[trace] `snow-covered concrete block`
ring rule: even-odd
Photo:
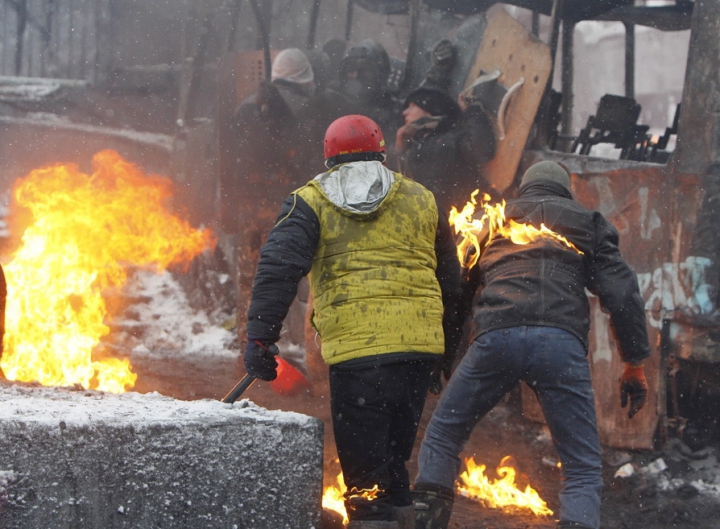
[[[320,527],[322,486],[323,428],[321,420],[292,412],[269,411],[242,399],[233,405],[211,400],[181,401],[154,394],[129,393],[117,395],[88,391],[0,384],[0,528],[140,528],[307,529]]]

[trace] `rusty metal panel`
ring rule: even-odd
[[[624,365],[617,350],[608,315],[601,310],[597,299],[591,299],[591,326],[589,356],[592,372],[601,441],[607,445],[632,449],[651,448],[659,420],[665,413],[665,404],[659,342],[662,317],[655,302],[664,295],[662,276],[672,255],[670,245],[675,227],[673,201],[674,189],[663,167],[638,166],[636,170],[626,169],[594,174],[588,173],[573,178],[573,189],[576,199],[587,207],[601,212],[620,232],[620,250],[637,274],[641,294],[645,300],[650,343],[654,354],[645,364],[650,390],[646,408],[632,420],[627,419],[627,410],[620,407],[619,381]]]
[[[645,164],[620,164],[613,171],[611,164],[592,172],[585,168],[572,174],[573,196],[586,207],[601,212],[620,232],[620,248],[625,258],[637,273],[641,294],[645,300],[649,337],[653,355],[646,363],[646,372],[650,389],[647,406],[630,421],[627,417],[627,410],[620,407],[619,381],[623,366],[615,341],[608,316],[602,311],[596,298],[591,298],[591,327],[588,356],[591,367],[601,441],[604,445],[629,449],[652,449],[659,422],[665,415],[665,381],[663,363],[660,351],[660,332],[668,307],[687,298],[687,265],[683,265],[686,250],[674,243],[683,239],[684,224],[678,222],[678,208],[675,201],[680,192],[665,166]],[[523,387],[523,404],[525,415],[537,420],[542,417],[531,391]],[[686,200],[677,201],[685,204],[696,203],[694,187],[685,187]]]

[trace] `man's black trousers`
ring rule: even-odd
[[[347,488],[345,504],[350,520],[394,520],[393,507],[411,505],[409,476],[405,464],[411,456],[436,357],[432,355],[429,360],[416,360],[364,367],[346,368],[339,364],[330,367],[329,373],[333,427],[339,459]],[[376,486],[379,490],[373,499],[364,498],[359,491],[368,491]]]

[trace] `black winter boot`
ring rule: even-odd
[[[394,512],[399,525],[400,529],[415,529],[415,512],[413,504],[408,506],[398,507],[394,507]]]
[[[445,487],[429,483],[418,483],[412,493],[416,519],[415,525],[415,529],[447,529],[451,515],[454,498],[454,491]]]
[[[592,529],[591,527],[581,523],[575,522],[562,521],[557,524],[557,529]]]

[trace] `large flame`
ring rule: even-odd
[[[187,262],[214,243],[209,230],[199,231],[166,210],[163,205],[172,194],[172,184],[169,179],[155,175],[147,175],[113,151],[106,150],[93,157],[93,175],[84,174],[74,165],[57,165],[36,170],[16,182],[12,192],[15,202],[31,214],[30,224],[23,233],[20,245],[4,268],[8,285],[5,348],[0,365],[9,380],[36,381],[49,386],[79,385],[111,392],[121,392],[134,386],[137,375],[132,373],[128,359],[100,358],[96,346],[109,329],[104,321],[107,311],[101,292],[108,287],[120,287],[125,283],[130,266],[150,267],[159,272],[176,262]]]
[[[457,247],[458,256],[463,268],[470,268],[475,265],[482,252],[481,243],[485,240],[483,248],[489,244],[495,234],[508,238],[514,243],[520,245],[525,245],[542,238],[551,238],[580,253],[584,254],[564,237],[551,230],[541,223],[540,229],[528,224],[518,223],[511,219],[507,221],[505,215],[505,202],[490,204],[490,196],[485,194],[480,205],[484,214],[479,218],[474,217],[478,203],[476,197],[480,192],[476,189],[471,195],[470,199],[460,211],[453,205],[449,215],[450,224],[454,226],[455,234],[459,234],[463,237]]]
[[[485,475],[486,465],[477,465],[472,458],[465,458],[466,470],[461,473],[457,488],[458,492],[464,496],[478,500],[487,506],[493,508],[502,508],[513,507],[531,510],[537,516],[551,516],[554,512],[548,508],[546,502],[542,500],[537,492],[528,484],[522,492],[515,483],[516,470],[509,464],[510,456],[506,456],[501,461],[496,471],[500,478],[492,480]]]

